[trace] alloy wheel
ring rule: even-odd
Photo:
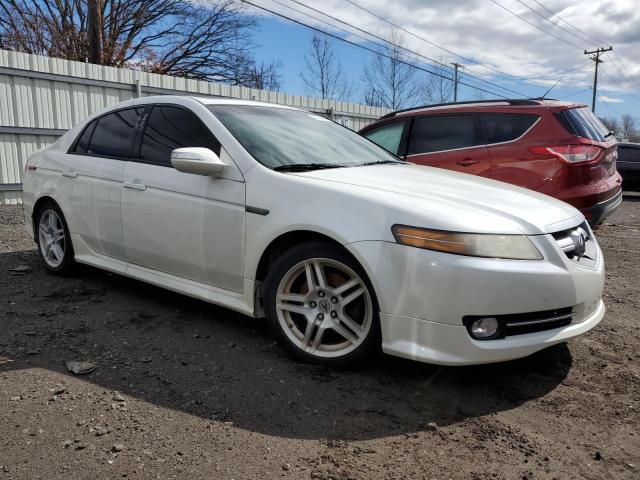
[[[356,349],[367,337],[373,322],[373,305],[370,292],[362,278],[348,266],[335,260],[323,258],[313,258],[296,263],[283,277],[277,290],[276,299],[276,312],[279,323],[287,337],[300,349],[309,354],[320,357],[333,358],[344,356]]]
[[[57,268],[63,263],[66,245],[65,231],[63,224],[58,214],[52,209],[46,209],[40,216],[38,228],[39,242],[39,247],[43,258],[49,267],[53,268]]]

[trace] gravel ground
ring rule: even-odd
[[[555,346],[523,360],[487,366],[456,368],[437,367],[381,356],[356,371],[338,371],[295,363],[277,347],[260,321],[131,280],[85,267],[68,279],[45,274],[31,242],[22,231],[22,210],[15,207],[0,207],[0,400],[0,479],[202,478],[215,479],[448,479],[640,479],[640,336],[638,328],[640,297],[640,197],[627,197],[621,209],[597,232],[607,260],[606,318],[595,330],[567,344]],[[75,376],[64,367],[69,360],[91,361],[98,367],[92,373]]]

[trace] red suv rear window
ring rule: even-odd
[[[581,107],[563,110],[556,113],[558,119],[568,132],[578,136],[591,139],[597,141],[605,141],[606,137],[610,136],[610,132],[602,123],[588,108]]]

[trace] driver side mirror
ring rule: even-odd
[[[219,176],[224,170],[226,164],[222,162],[218,155],[208,148],[196,147],[189,147],[187,148],[180,148],[176,149],[171,152],[171,163],[176,170],[186,173],[208,176]]]

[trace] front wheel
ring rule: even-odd
[[[279,258],[272,267],[266,280],[263,298],[268,319],[279,341],[300,360],[314,363],[341,366],[357,363],[380,347],[380,329],[377,303],[371,287],[362,268],[353,258],[336,246],[318,243],[294,247]]]

